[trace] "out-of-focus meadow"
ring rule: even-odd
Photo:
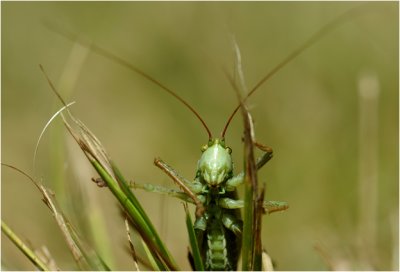
[[[50,117],[62,106],[50,89],[38,65],[42,65],[67,101],[77,101],[71,109],[97,136],[128,179],[136,181],[176,187],[168,177],[153,165],[154,157],[160,156],[187,178],[194,177],[201,146],[207,142],[207,134],[192,114],[173,98],[140,76],[86,49],[50,30],[46,24],[65,28],[107,49],[144,70],[184,98],[201,114],[217,137],[238,101],[222,69],[233,70],[232,34],[241,48],[244,75],[249,88],[329,21],[361,3],[351,2],[164,2],[68,2],[2,2],[2,105],[2,161],[18,167],[35,176],[52,189],[73,224],[101,253],[113,269],[126,270],[134,268],[128,250],[124,224],[115,201],[107,189],[97,187],[89,179],[96,175],[58,118],[48,128],[39,146],[35,170],[32,165],[34,151],[39,134]],[[341,23],[265,83],[248,101],[255,123],[257,140],[274,148],[274,158],[259,173],[260,180],[267,182],[266,199],[289,201],[289,211],[264,217],[264,246],[280,270],[371,269],[398,270],[398,149],[398,58],[398,2],[368,3],[356,16]],[[36,188],[25,178],[3,166],[1,186],[2,219],[35,249],[45,245],[62,269],[75,269],[75,265],[59,230]],[[179,200],[141,191],[136,192],[182,269],[190,269],[187,259],[187,237],[182,206]],[[34,268],[3,234],[1,255],[3,269],[30,269]],[[242,123],[238,114],[227,132],[226,141],[232,147],[236,169],[240,170],[243,164]]]

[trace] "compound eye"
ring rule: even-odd
[[[201,147],[201,152],[203,152],[208,149],[208,144],[206,144]]]
[[[232,153],[232,149],[230,147],[226,147],[226,149],[230,155]]]

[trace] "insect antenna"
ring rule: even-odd
[[[210,141],[212,138],[212,134],[210,130],[203,119],[197,111],[185,100],[169,88],[142,70],[133,65],[127,61],[116,55],[97,45],[87,41],[81,39],[78,35],[71,32],[58,26],[45,22],[46,26],[53,31],[70,40],[76,42],[85,47],[91,50],[97,54],[110,60],[114,61],[120,65],[125,67],[146,79],[156,85],[179,101],[194,114],[201,123],[206,130]]]
[[[243,98],[243,103],[268,80],[289,63],[307,49],[321,39],[321,38],[339,25],[343,23],[347,20],[354,17],[358,13],[362,10],[360,9],[366,5],[362,5],[350,9],[332,20],[325,25],[316,32],[302,44],[294,50],[284,59],[270,71],[262,78],[258,82],[254,87],[250,89],[249,93]],[[240,107],[240,103],[234,110],[229,117],[221,133],[221,138],[224,138],[227,130],[233,118],[239,109]]]

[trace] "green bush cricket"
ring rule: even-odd
[[[232,113],[219,137],[214,137],[201,117],[187,102],[161,83],[131,64],[109,52],[95,45],[90,45],[91,49],[95,52],[120,64],[141,75],[158,86],[162,89],[176,98],[195,114],[205,128],[208,134],[208,143],[202,147],[202,154],[198,162],[195,177],[193,182],[182,177],[170,166],[160,159],[155,159],[154,163],[177,183],[182,191],[166,189],[158,186],[133,184],[137,188],[142,188],[152,192],[166,193],[196,205],[196,220],[194,224],[198,243],[204,264],[205,270],[236,270],[239,257],[242,239],[242,221],[239,210],[244,207],[244,201],[239,199],[236,194],[236,187],[243,183],[244,172],[234,175],[231,153],[231,149],[225,144],[225,134],[233,117],[240,107],[238,106]],[[313,44],[334,27],[341,23],[345,18],[355,14],[353,9],[332,21],[322,28],[304,43],[290,54],[255,85],[244,98],[243,102],[257,90],[269,79],[288,63]],[[257,171],[272,158],[272,149],[264,145],[254,142],[254,146],[260,149],[263,153],[257,161],[256,166]],[[286,203],[269,201],[262,204],[268,213],[287,209]],[[67,32],[66,36],[76,39]]]
[[[204,265],[206,270],[236,270],[241,248],[242,230],[242,222],[239,209],[244,207],[244,201],[237,198],[236,187],[242,184],[244,179],[244,172],[233,175],[233,164],[231,154],[232,150],[225,144],[225,134],[233,117],[239,108],[239,105],[232,113],[219,137],[213,137],[205,122],[200,116],[186,101],[171,90],[138,68],[109,52],[93,44],[89,47],[95,52],[120,64],[141,75],[174,97],[187,107],[201,122],[208,134],[208,142],[202,148],[202,154],[198,162],[194,182],[182,177],[170,166],[157,157],[153,163],[174,180],[183,191],[173,190],[148,184],[143,185],[133,184],[134,188],[141,188],[151,192],[166,193],[196,205],[196,219],[194,226]],[[272,157],[272,149],[259,143],[255,143],[256,147],[263,151],[263,155],[257,160],[257,169],[263,167]],[[270,201],[263,204],[265,210],[269,213],[289,208],[285,202]],[[75,39],[74,35],[62,31],[64,36]],[[253,93],[262,84],[258,84],[249,95]],[[83,45],[89,46],[85,42]]]

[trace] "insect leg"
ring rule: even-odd
[[[258,170],[264,166],[272,157],[273,156],[273,152],[272,148],[257,142],[254,142],[254,145],[259,149],[265,153],[257,159],[256,167],[257,165],[257,170]]]
[[[288,203],[283,201],[264,201],[263,203],[263,207],[265,211],[265,212],[269,214],[274,212],[281,211],[288,209],[289,207]]]
[[[257,159],[257,161],[256,166],[258,171],[261,168],[272,158],[273,152],[272,148],[257,142],[254,142],[254,145],[264,153]],[[224,188],[228,191],[233,191],[237,188],[236,187],[243,183],[244,179],[244,172],[242,172],[237,175],[233,177],[226,182],[226,188]]]
[[[163,194],[180,199],[186,202],[194,204],[194,201],[185,193],[179,190],[174,189],[166,188],[165,187],[151,184],[139,184],[135,182],[130,182],[129,186],[134,189],[140,189],[144,190],[148,192]]]
[[[219,206],[226,209],[236,209],[243,208],[244,206],[244,201],[242,200],[238,200],[230,198],[220,198],[218,202]]]
[[[203,216],[205,209],[203,203],[200,198],[196,195],[201,192],[203,188],[203,186],[200,182],[196,181],[191,182],[186,179],[182,177],[171,167],[164,162],[159,158],[154,159],[154,164],[166,173],[193,201],[196,206],[196,218],[199,218]]]
[[[244,180],[244,172],[240,172],[239,174],[227,180],[225,188],[226,191],[230,192],[236,190],[236,187],[242,184]]]
[[[176,182],[178,183],[178,186],[182,186],[180,185],[182,184],[188,188],[189,188],[192,193],[197,194],[201,192],[202,192],[203,186],[200,182],[196,181],[190,181],[178,174],[175,169],[174,169],[159,158],[154,159],[154,164],[162,170]],[[176,181],[179,180],[179,182]]]
[[[289,207],[287,202],[279,201],[264,201],[263,203],[263,207],[266,213],[270,214],[271,213],[288,209]],[[244,201],[242,200],[237,200],[229,198],[221,198],[218,203],[222,208],[229,209],[234,209],[243,208],[244,206]]]
[[[239,219],[231,214],[225,213],[222,216],[222,222],[226,228],[227,228],[233,232],[236,236],[240,236],[242,234],[243,222]]]
[[[195,232],[198,244],[201,249],[203,246],[204,239],[206,228],[207,230],[207,218],[209,218],[209,217],[206,210],[206,212],[203,215],[197,218],[196,219],[193,227],[194,227]],[[204,253],[205,252],[201,253],[204,254]]]

